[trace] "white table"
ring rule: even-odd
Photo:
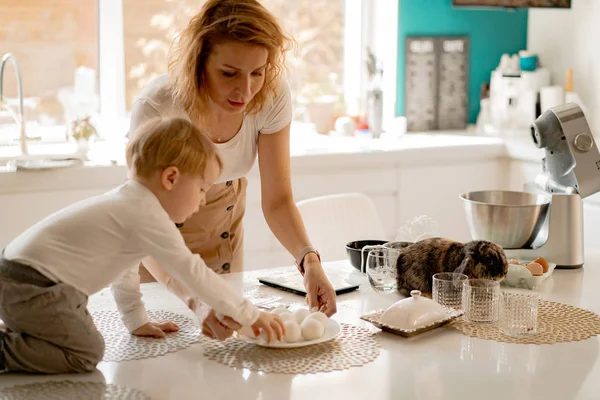
[[[381,354],[375,361],[364,366],[338,372],[300,375],[267,374],[233,369],[204,357],[200,345],[196,344],[184,350],[158,358],[117,363],[102,362],[95,373],[78,376],[52,376],[0,375],[0,387],[50,380],[96,380],[137,388],[158,399],[254,399],[269,400],[330,398],[323,393],[333,390],[337,399],[539,399],[543,400],[600,399],[600,385],[599,338],[595,337],[585,341],[550,345],[516,345],[470,338],[453,329],[441,328],[409,340],[386,333],[380,333]],[[539,290],[544,299],[564,302],[600,313],[600,254],[589,254],[584,270],[556,270]],[[366,280],[359,291],[338,296],[338,313],[333,317],[339,321],[375,328],[359,319],[360,315],[387,307],[400,298],[397,294],[383,294],[372,291]],[[157,284],[147,284],[142,286],[147,309],[161,308],[192,315],[181,302]],[[115,307],[110,293],[105,291],[90,298],[90,308]],[[294,301],[303,302],[302,297],[265,287],[264,291]],[[243,273],[226,276],[236,287],[242,287]],[[264,270],[247,273],[246,279],[270,272]],[[346,260],[335,263],[341,268],[350,267]]]

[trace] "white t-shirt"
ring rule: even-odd
[[[225,143],[215,143],[221,155],[224,165],[223,171],[216,183],[220,183],[230,180],[238,179],[247,175],[256,161],[257,151],[258,133],[269,134],[278,132],[290,123],[292,116],[291,95],[288,83],[282,79],[275,98],[266,104],[259,113],[246,116],[239,131],[232,139]],[[168,87],[168,75],[162,75],[151,82],[141,93],[138,99],[133,105],[130,129],[130,133],[140,125],[152,118],[159,117],[177,117],[189,120],[189,116],[173,97]]]
[[[151,256],[171,275],[185,286],[201,300],[221,314],[228,315],[245,326],[253,324],[258,319],[259,311],[222,278],[206,265],[199,255],[192,253],[185,244],[182,236],[154,194],[143,185],[135,181],[130,181],[104,194],[86,199],[71,205],[49,216],[22,233],[5,248],[4,258],[30,266],[55,282],[71,285],[87,295],[93,294],[112,283],[111,288],[125,326],[132,332],[149,321],[139,290],[139,264],[144,257]]]

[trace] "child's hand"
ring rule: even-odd
[[[165,338],[166,336],[165,332],[176,332],[180,329],[177,325],[172,322],[168,321],[163,321],[158,323],[150,322],[147,323],[135,330],[132,334],[138,336],[160,338]]]
[[[223,340],[231,336],[235,330],[241,329],[241,325],[231,318],[226,316],[219,319],[216,313],[212,308],[202,323],[202,334],[210,338],[215,339]]]
[[[197,312],[199,307],[200,307],[200,302],[198,298],[196,297],[189,297],[185,302],[189,309],[193,311],[195,313]]]
[[[278,315],[265,312],[262,310],[258,319],[252,326],[253,331],[255,335],[259,335],[261,329],[264,330],[267,336],[267,343],[271,343],[274,335],[280,342],[285,334],[285,328],[281,320]]]

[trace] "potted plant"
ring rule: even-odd
[[[98,135],[96,128],[91,124],[89,116],[82,118],[77,118],[72,121],[71,129],[72,133],[72,138],[77,142],[78,152],[80,153],[87,154],[89,147],[90,142]]]
[[[367,94],[367,121],[373,138],[379,138],[382,132],[383,104],[383,92],[381,87],[383,71],[380,62],[370,48],[367,48],[368,57],[367,58],[366,65],[369,78],[369,82]]]
[[[329,80],[325,82],[314,83],[305,85],[300,91],[300,103],[304,105],[309,119],[315,126],[318,133],[327,134],[334,128],[334,121],[336,116],[343,108],[343,97],[339,93],[340,91],[335,82],[336,77],[329,77]]]

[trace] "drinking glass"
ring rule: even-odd
[[[370,250],[367,257],[366,266],[366,273],[370,283],[374,290],[384,292],[390,292],[397,289],[397,261],[400,254],[400,250],[389,248],[381,248]]]
[[[464,318],[467,322],[474,323],[497,323],[499,315],[499,308],[500,286],[499,282],[493,280],[483,279],[469,279],[464,282],[462,297],[462,304],[464,312]]]
[[[502,293],[500,299],[500,314],[499,327],[500,331],[509,336],[518,337],[537,333],[538,323],[539,293],[528,291],[507,290]]]
[[[432,293],[432,299],[436,302],[444,306],[458,310],[462,310],[462,292],[464,283],[468,278],[465,274],[448,272],[433,274]]]

